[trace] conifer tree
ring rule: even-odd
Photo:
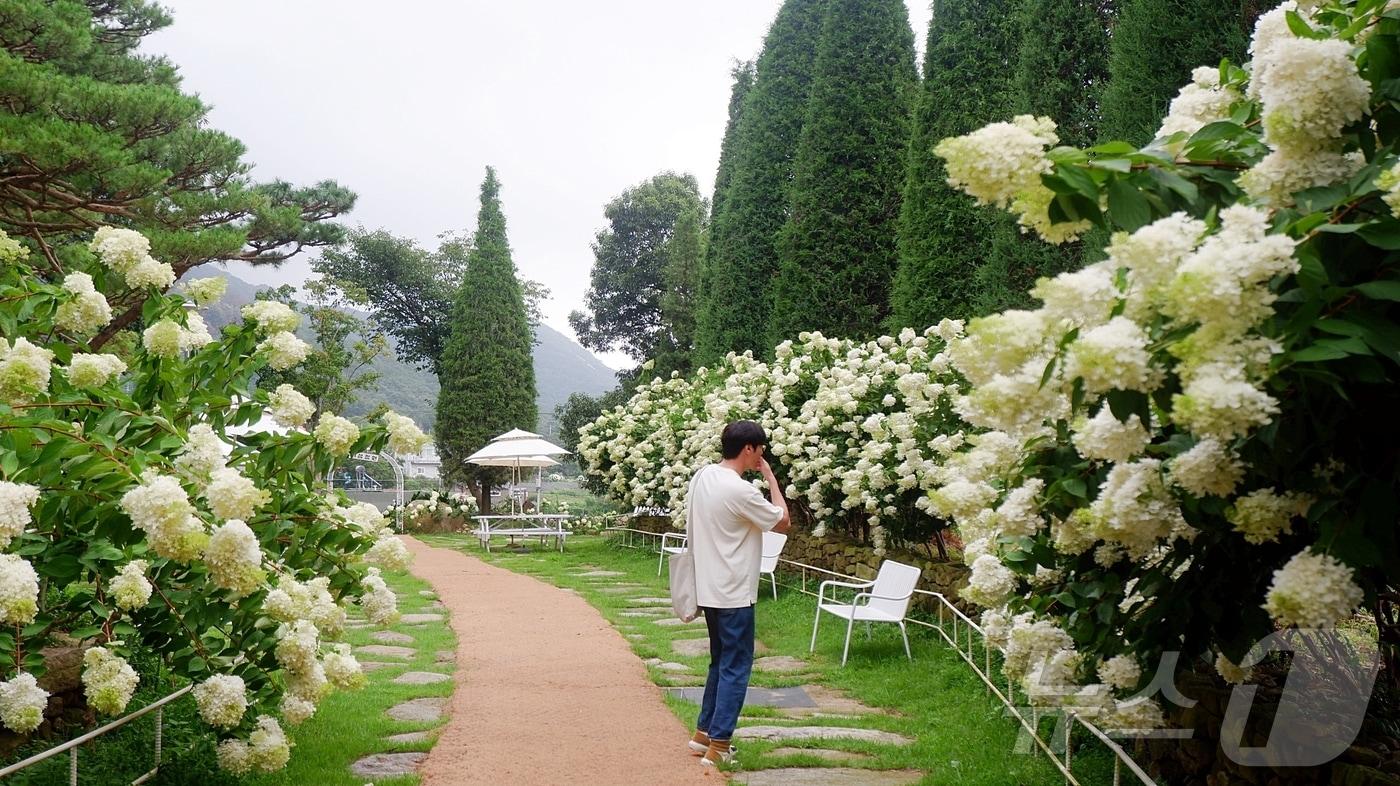
[[[755,67],[754,84],[745,97],[735,131],[732,173],[713,227],[712,246],[703,281],[704,301],[697,316],[697,364],[711,363],[731,350],[765,352],[771,284],[777,269],[777,238],[788,214],[788,186],[793,174],[793,160],[807,109],[813,69],[826,0],[786,0],[770,29]]]
[[[976,271],[988,258],[1000,218],[976,206],[971,198],[947,185],[943,162],[933,154],[933,147],[945,137],[968,133],[990,122],[1009,119],[1016,111],[1013,71],[1017,68],[1020,33],[1019,0],[934,0],[924,63],[924,77],[914,116],[899,227],[899,263],[893,287],[891,326],[922,329],[943,319],[969,316],[976,293]]]
[[[807,117],[799,141],[789,215],[779,242],[779,273],[774,282],[768,347],[805,330],[819,330],[829,336],[860,337],[878,333],[888,312],[890,283],[897,265],[897,223],[909,132],[909,102],[917,83],[913,37],[904,0],[830,0],[817,57]]]
[[[512,428],[533,429],[537,420],[536,391],[532,355],[533,339],[522,290],[511,255],[495,169],[488,167],[482,187],[478,222],[467,261],[465,275],[454,304],[451,331],[441,359],[441,385],[437,405],[435,435],[448,479],[470,483],[485,514],[490,512],[490,486],[501,473],[465,463],[465,458],[485,445],[492,438]]]
[[[1153,138],[1169,105],[1195,66],[1216,65],[1225,57],[1236,63],[1243,62],[1253,24],[1262,4],[1248,0],[1121,0],[1113,35],[1110,60],[1110,78],[1104,95],[1102,136],[1106,139],[1122,139],[1135,144],[1144,144]]]

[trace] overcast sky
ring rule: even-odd
[[[488,164],[498,168],[513,255],[522,276],[543,282],[554,294],[544,310],[547,323],[571,336],[566,314],[581,307],[592,259],[590,242],[603,223],[602,206],[621,191],[663,170],[694,173],[707,196],[712,188],[731,85],[731,64],[755,57],[781,0],[570,0],[401,0],[392,4],[362,0],[165,0],[176,22],[147,40],[146,51],[168,55],[184,75],[184,87],[212,105],[211,124],[243,140],[257,180],[280,178],[302,185],[333,178],[360,196],[347,223],[385,229],[432,248],[441,232],[474,227],[479,185]],[[257,284],[300,283],[311,271],[301,255],[277,269],[230,266],[230,272]],[[930,11],[928,0],[910,0],[911,21],[921,49]],[[621,355],[603,356],[611,366],[629,365]]]

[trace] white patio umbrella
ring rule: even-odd
[[[517,483],[521,468],[537,467],[537,509],[543,503],[539,491],[542,487],[542,468],[558,464],[551,456],[569,455],[569,451],[546,440],[540,435],[518,429],[514,429],[495,438],[485,446],[468,457],[465,461],[481,466],[508,467],[512,469],[512,484]]]

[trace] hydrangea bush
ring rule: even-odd
[[[23,734],[39,727],[49,695],[35,683],[44,668],[41,647],[75,640],[87,646],[81,678],[89,706],[104,716],[123,713],[141,677],[126,660],[135,649],[156,651],[175,673],[191,679],[200,715],[221,737],[219,761],[235,772],[273,771],[287,762],[290,743],[280,724],[301,722],[332,689],[356,687],[364,678],[342,643],[347,613],[358,604],[373,623],[393,622],[396,600],[374,565],[400,571],[409,557],[376,508],[326,494],[323,479],[339,458],[355,450],[417,450],[427,438],[411,422],[392,413],[365,427],[329,414],[309,433],[300,429],[314,411],[306,397],[287,385],[269,394],[252,385],[260,367],[289,368],[306,356],[307,346],[294,336],[297,316],[281,304],[260,302],[244,309],[244,321],[213,338],[194,306],[219,299],[223,283],[196,282],[185,297],[160,292],[174,280],[169,266],[150,258],[147,239],[131,230],[101,227],[89,245],[63,249],[61,278],[23,244],[0,234],[0,497],[0,725]],[[105,294],[144,291],[143,329],[118,351],[88,343],[112,318]],[[266,412],[291,431],[243,433]]]
[[[1059,147],[1052,119],[1022,116],[937,145],[951,181],[978,200],[1016,212],[1024,229],[1059,244],[1098,226],[1114,232],[1101,262],[1035,285],[1039,309],[1012,311],[926,330],[917,360],[875,357],[914,349],[912,332],[863,345],[811,336],[777,348],[773,364],[732,356],[722,369],[654,383],[583,431],[579,449],[589,472],[625,504],[661,504],[683,511],[684,482],[693,466],[713,459],[718,427],[732,417],[752,417],[768,427],[792,497],[806,499],[821,528],[856,510],[882,529],[929,513],[957,524],[973,574],[964,597],[987,608],[982,626],[1006,655],[1003,668],[1039,704],[1073,707],[1120,729],[1158,726],[1163,710],[1150,699],[1127,700],[1151,678],[1161,652],[1181,651],[1234,683],[1249,677],[1241,662],[1252,645],[1279,627],[1330,628],[1364,607],[1375,615],[1392,680],[1400,663],[1400,542],[1396,439],[1400,437],[1400,268],[1400,93],[1400,11],[1383,0],[1339,0],[1328,3],[1287,3],[1259,18],[1247,64],[1198,68],[1171,107],[1156,140],[1143,148],[1116,142],[1083,150]]]

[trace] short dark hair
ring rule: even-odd
[[[741,420],[728,423],[721,434],[722,457],[726,459],[736,458],[746,446],[766,446],[768,441],[765,431],[758,423],[750,420]]]

